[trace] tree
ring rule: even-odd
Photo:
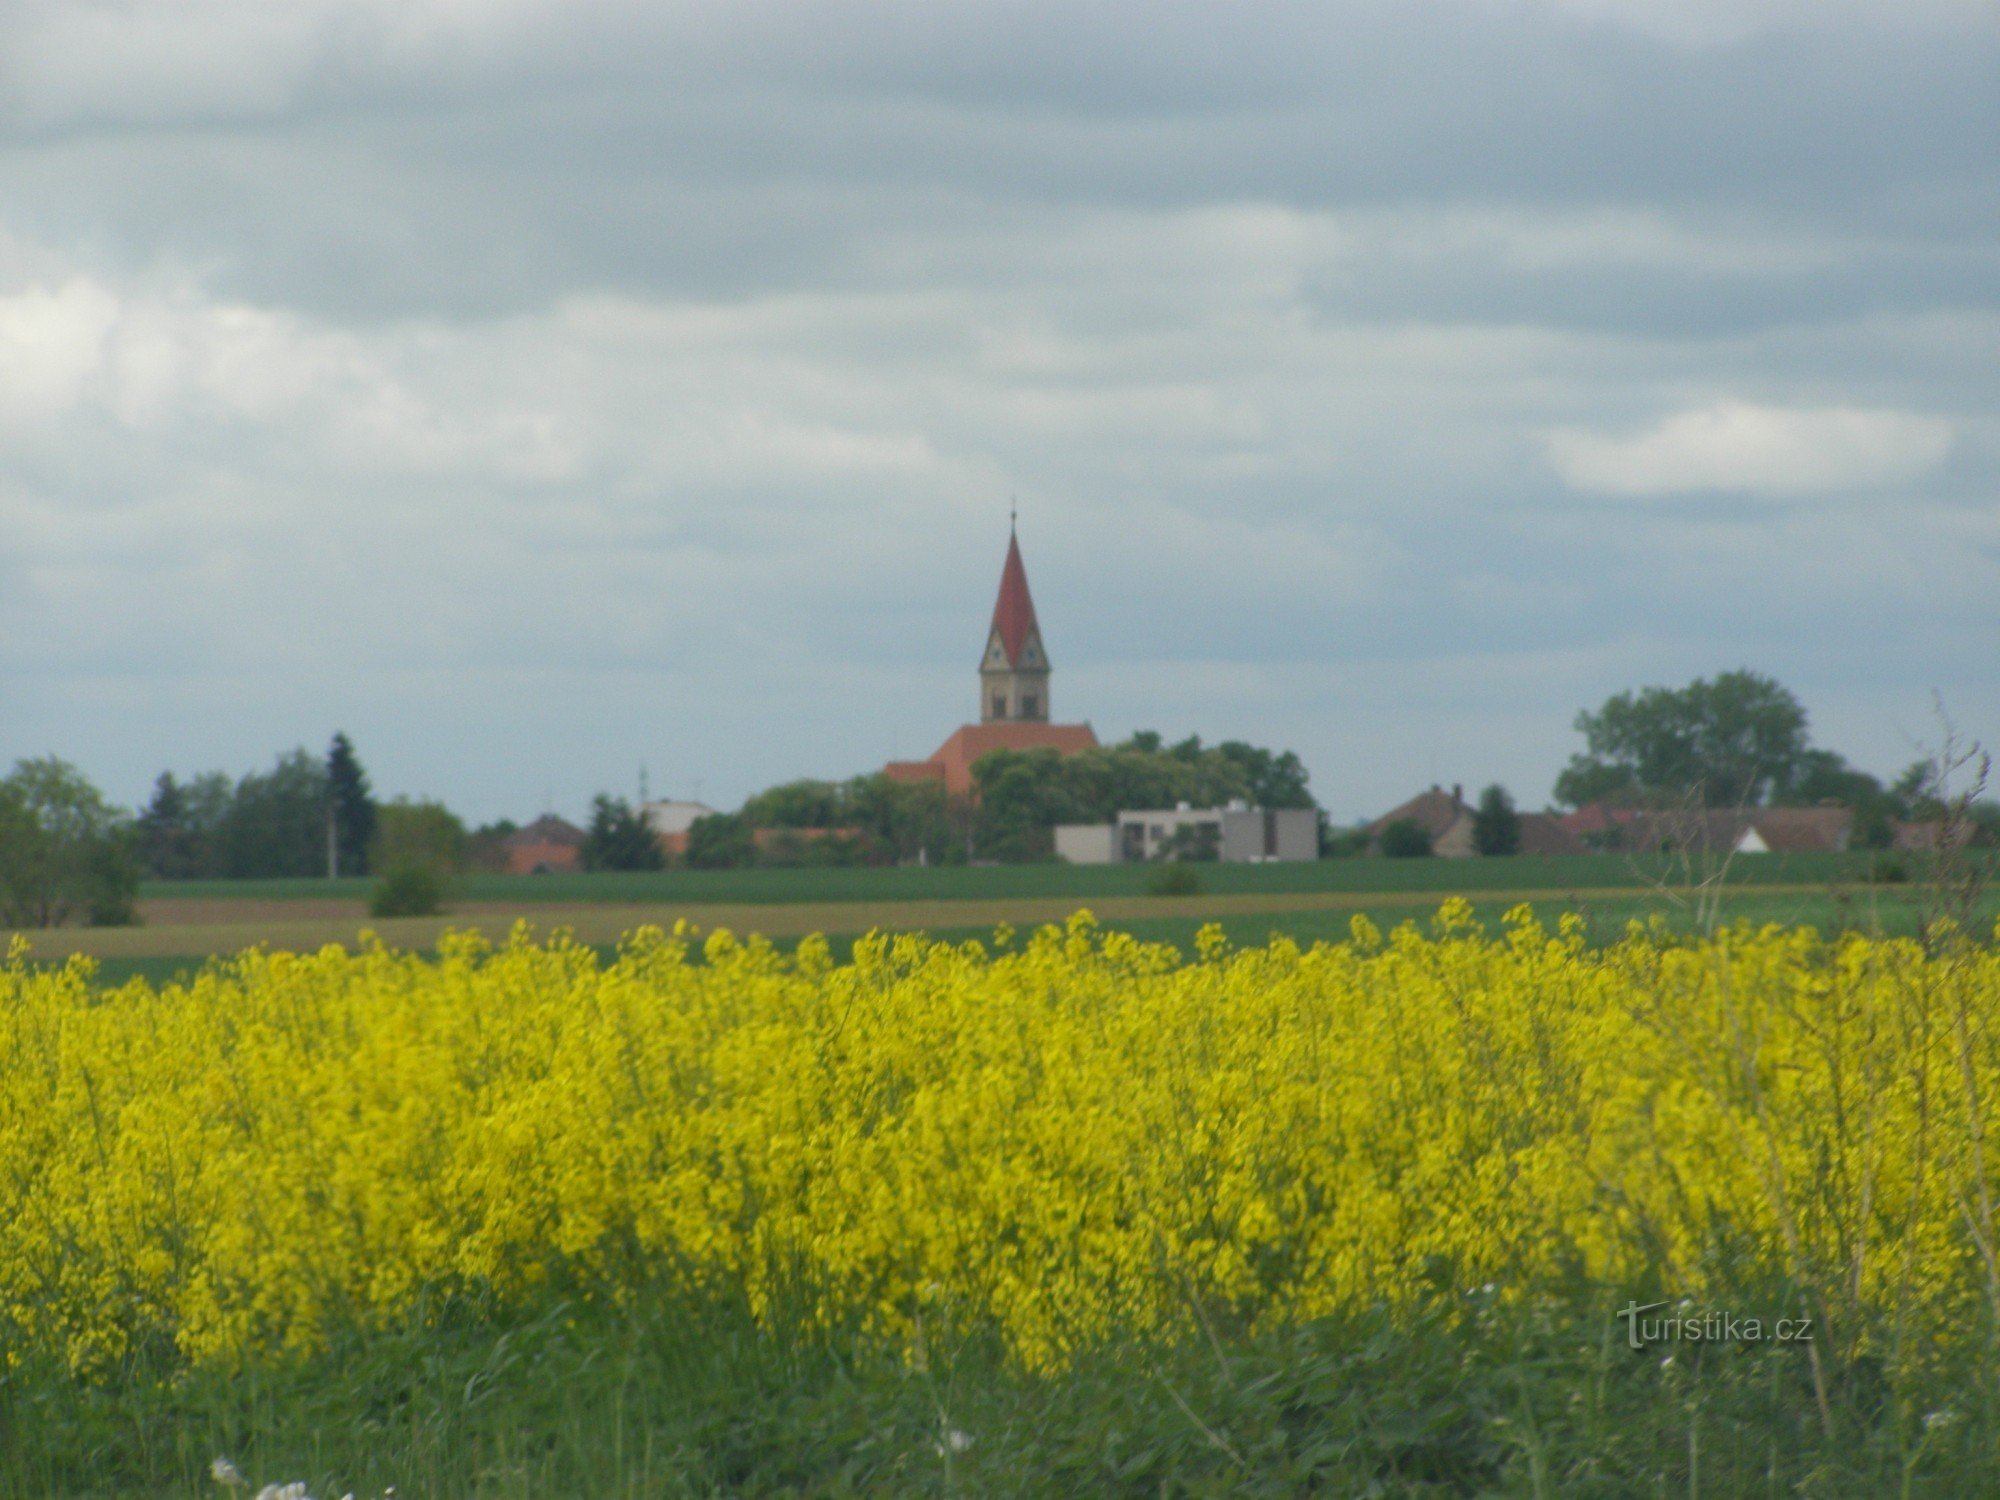
[[[1510,856],[1519,853],[1522,834],[1521,820],[1511,797],[1502,786],[1493,783],[1482,792],[1474,816],[1472,836],[1475,849],[1481,856]]]
[[[385,873],[408,868],[427,869],[444,877],[461,873],[467,864],[469,836],[463,822],[441,803],[434,800],[411,800],[400,797],[371,810],[375,831],[369,851],[368,868]]]
[[[1309,776],[1300,758],[1292,751],[1275,752],[1239,741],[1227,741],[1216,747],[1217,753],[1239,770],[1246,785],[1247,798],[1253,806],[1264,808],[1310,808],[1318,806],[1308,788]]]
[[[1814,749],[1806,751],[1787,783],[1774,789],[1771,800],[1777,805],[1812,806],[1830,802],[1849,808],[1854,816],[1851,844],[1863,848],[1887,848],[1893,840],[1894,821],[1909,814],[1906,802],[1869,773],[1848,765],[1840,755],[1828,750]]]
[[[1384,856],[1392,858],[1430,857],[1434,853],[1430,834],[1414,819],[1397,819],[1385,827],[1379,837],[1378,846]]]
[[[581,852],[582,862],[586,870],[631,871],[659,870],[665,867],[665,856],[657,838],[632,806],[622,798],[599,793],[593,800],[591,818]]]
[[[844,823],[862,832],[888,861],[940,863],[963,857],[964,819],[940,781],[897,782],[879,773],[854,779],[845,788]]]
[[[152,797],[137,819],[135,830],[137,851],[144,873],[159,879],[215,878],[227,874],[223,835],[234,798],[234,787],[227,776],[219,772],[204,773],[188,781],[179,781],[171,772],[162,772],[155,782]]]
[[[974,843],[982,857],[1010,862],[1024,862],[1053,856],[1053,826],[1062,823],[1095,821],[1077,795],[1073,776],[1065,773],[1064,758],[1053,748],[998,750],[981,757],[973,767],[979,814]]]
[[[735,868],[752,864],[756,851],[750,825],[740,815],[719,813],[696,819],[689,828],[684,857],[690,867],[701,869]]]
[[[137,819],[136,834],[138,853],[146,872],[156,878],[173,879],[194,875],[196,862],[192,831],[189,826],[187,794],[171,772],[162,772],[155,782],[152,797]]]
[[[1557,799],[1575,807],[1594,800],[1641,802],[1691,799],[1708,806],[1759,805],[1772,790],[1798,778],[1807,749],[1806,712],[1795,697],[1775,681],[1744,669],[1696,681],[1681,689],[1654,687],[1613,696],[1596,712],[1580,712],[1575,726],[1586,738],[1587,752],[1573,757],[1554,787]]]
[[[844,821],[844,788],[834,783],[815,780],[799,780],[770,788],[748,799],[739,813],[750,826],[758,828],[828,828],[841,826]]]
[[[474,869],[491,873],[504,873],[508,868],[506,840],[520,829],[512,819],[502,818],[476,828],[469,834],[467,846],[467,864]]]
[[[113,807],[76,767],[53,757],[19,761],[0,787],[0,923],[21,927],[51,927],[79,916],[94,926],[129,924],[136,920],[135,902],[140,870],[130,819]]]
[[[377,818],[377,805],[371,796],[367,777],[346,734],[337,732],[333,738],[325,761],[325,774],[334,829],[333,839],[339,874],[356,875],[367,874]]]
[[[304,877],[324,873],[329,789],[325,765],[301,747],[279,757],[269,773],[249,773],[239,781],[219,833],[225,874],[238,878]]]

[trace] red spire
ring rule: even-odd
[[[1000,633],[1009,666],[1017,665],[1028,634],[1038,626],[1017,538],[1010,529],[1010,540],[991,627]]]

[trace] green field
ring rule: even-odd
[[[1049,896],[1079,899],[1143,894],[1151,867],[1144,865],[1080,866],[1054,862],[1025,865],[763,869],[517,876],[476,874],[462,881],[461,896],[471,902],[669,904],[769,904],[962,900]],[[1856,852],[1744,856],[1705,864],[1669,856],[1600,855],[1459,860],[1333,859],[1298,863],[1202,865],[1205,889],[1216,894],[1295,893],[1429,893],[1442,896],[1469,889],[1583,891],[1687,884],[1711,874],[1729,885],[1866,885],[1879,856]],[[142,899],[314,900],[335,897],[364,900],[371,883],[366,879],[150,882],[141,888]]]
[[[520,920],[543,934],[561,927],[608,957],[624,935],[645,924],[760,934],[787,950],[808,933],[825,934],[842,956],[870,931],[920,931],[951,940],[992,940],[996,928],[1032,929],[1088,905],[1107,926],[1188,950],[1198,929],[1213,921],[1238,945],[1257,945],[1278,934],[1303,944],[1346,939],[1358,915],[1385,931],[1405,922],[1425,923],[1446,896],[1464,895],[1489,930],[1524,901],[1549,925],[1574,912],[1593,944],[1617,939],[1631,922],[1659,919],[1685,933],[1736,920],[1912,936],[1943,907],[1936,893],[1924,885],[1849,883],[1868,869],[1865,856],[1737,862],[1721,883],[1689,885],[1685,872],[1616,860],[1336,861],[1290,866],[1202,866],[1200,895],[1163,897],[1143,895],[1144,869],[1043,866],[930,870],[783,870],[471,879],[443,917],[377,921],[365,915],[366,882],[207,882],[147,887],[148,926],[112,929],[66,929],[29,935],[35,960],[51,964],[79,952],[97,960],[100,983],[185,978],[210,959],[259,945],[296,950],[354,944],[365,929],[395,947],[427,952],[447,928],[476,928],[498,942]],[[1973,907],[1973,929],[1984,938],[2000,917],[2000,891],[1989,889]]]

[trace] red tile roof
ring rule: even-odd
[[[891,762],[884,770],[889,779],[905,782],[941,779],[949,795],[967,795],[974,790],[972,766],[983,756],[995,750],[1053,749],[1066,756],[1099,745],[1090,724],[1052,724],[1028,721],[997,721],[960,727],[924,762]]]
[[[1029,631],[1037,628],[1034,608],[1016,536],[1011,534],[991,627],[999,632],[1009,665],[1017,665]]]

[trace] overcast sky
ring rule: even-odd
[[[2000,9],[1986,0],[1443,0],[1439,3],[593,4],[570,0],[0,0],[0,759],[57,753],[133,804],[160,770],[241,772],[348,731],[381,794],[439,795],[472,820],[583,812],[595,790],[696,796],[721,807],[781,778],[850,775],[925,753],[976,712],[975,678],[1015,497],[1061,720],[1296,748],[1336,818],[1372,815],[1431,782],[1502,783],[1536,807],[1578,740],[1572,719],[1617,690],[1751,666],[1802,698],[1817,741],[1886,776],[1935,739],[1933,688],[1966,732],[2000,740]]]

